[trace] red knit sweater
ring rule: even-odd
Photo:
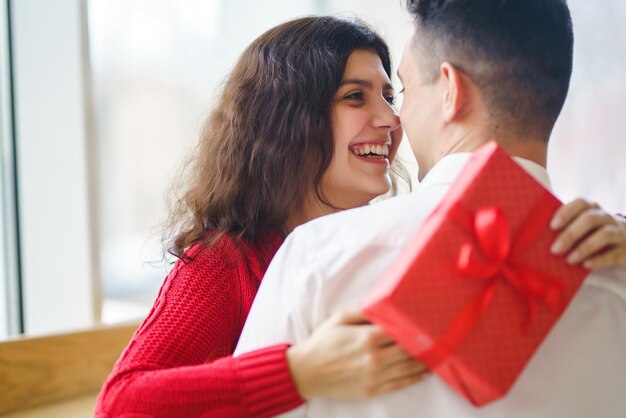
[[[122,354],[102,388],[96,407],[95,417],[234,417],[271,416],[293,409],[304,402],[297,391],[288,368],[285,353],[288,345],[272,346],[233,358],[232,354],[265,270],[281,243],[282,237],[273,236],[263,241],[263,245],[243,244],[227,235],[210,249],[198,244],[189,249],[186,254],[192,257],[192,261],[178,261],[166,279],[151,311]]]

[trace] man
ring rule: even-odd
[[[569,12],[565,0],[408,0],[408,8],[415,18],[415,33],[407,45],[398,73],[404,87],[404,101],[400,116],[420,168],[421,184],[413,194],[315,220],[297,229],[289,236],[267,271],[240,340],[237,353],[278,342],[302,343],[323,320],[340,309],[359,309],[364,298],[397,257],[404,244],[447,191],[473,151],[494,138],[536,179],[550,187],[545,165],[549,136],[567,95],[572,65],[573,37]],[[475,408],[435,376],[427,376],[422,382],[400,391],[363,401],[349,402],[315,398],[288,416],[421,417],[623,417],[626,408],[626,268],[614,268],[593,272],[507,396],[482,408]],[[565,253],[581,236],[574,232],[552,248],[557,253]],[[574,212],[589,208],[584,202],[578,202],[558,214],[566,224]],[[571,253],[569,261],[580,262],[580,255]],[[297,361],[298,352],[288,360]]]

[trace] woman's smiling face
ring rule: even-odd
[[[349,208],[361,206],[378,196],[387,192],[391,186],[389,168],[398,148],[402,135],[399,117],[393,106],[394,90],[377,53],[362,48],[351,53],[348,58],[340,86],[336,93],[332,106],[331,119],[334,147],[334,153],[330,164],[322,179],[322,193],[329,203],[338,208]]]

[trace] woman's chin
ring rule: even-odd
[[[379,189],[368,194],[362,199],[356,207],[364,206],[375,201],[386,198],[391,190],[391,184],[386,187],[382,187]]]

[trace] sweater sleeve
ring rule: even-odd
[[[237,317],[241,311],[241,302],[232,276],[236,270],[222,257],[196,257],[185,265],[179,261],[166,280],[150,313],[121,356],[103,387],[96,408],[96,417],[140,416],[145,417],[208,417],[271,416],[291,410],[304,402],[298,393],[289,371],[285,354],[288,345],[277,345],[254,351],[235,358],[231,356],[239,336]]]

